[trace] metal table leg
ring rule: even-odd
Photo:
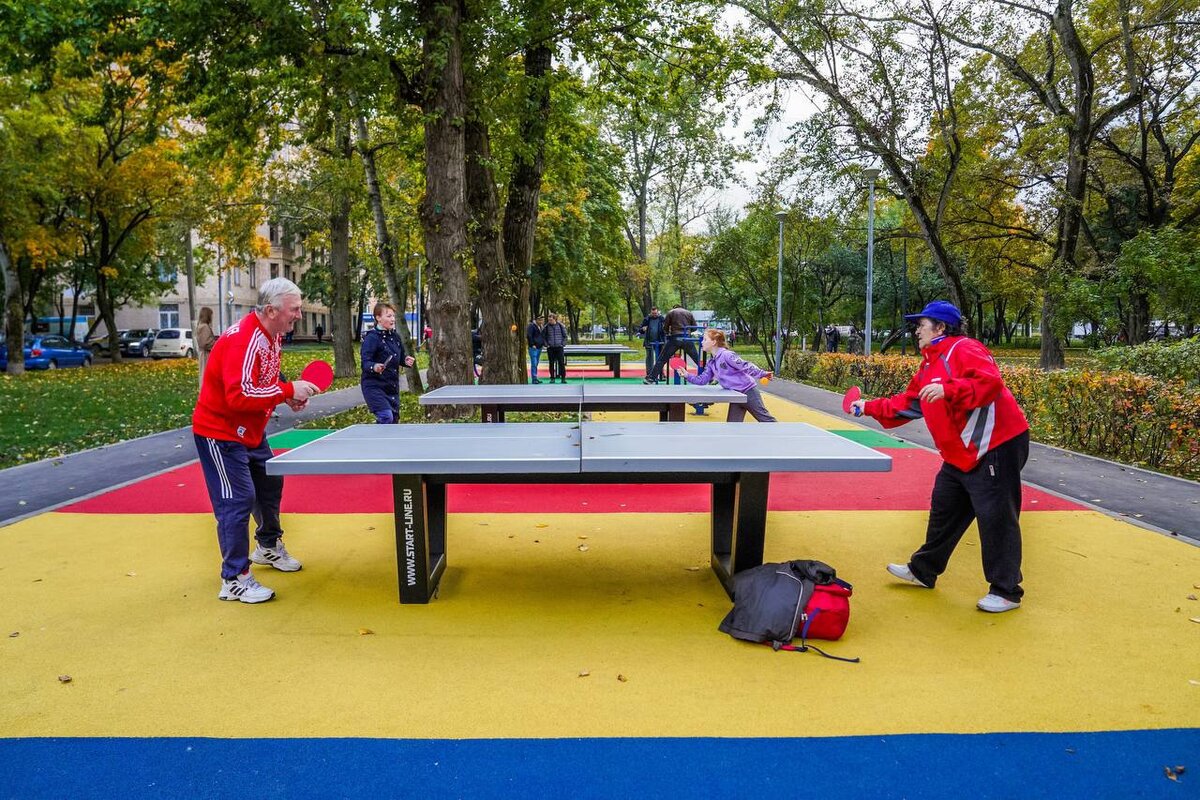
[[[742,473],[731,483],[713,483],[712,489],[711,534],[711,565],[729,596],[733,597],[733,577],[736,573],[763,563],[769,473]]]
[[[444,484],[428,482],[423,475],[393,475],[394,516],[400,600],[402,604],[427,603],[436,595],[439,581],[445,569],[446,488]]]

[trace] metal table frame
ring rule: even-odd
[[[438,392],[445,390],[462,390],[473,391],[476,387],[443,387],[421,396],[420,405],[452,404],[457,405],[479,405],[481,421],[485,423],[504,423],[506,411],[540,411],[579,412],[606,411],[656,412],[661,422],[684,422],[687,404],[744,403],[746,399],[744,393],[713,387],[698,387],[688,386],[677,389],[670,386],[638,387],[621,387],[621,391],[643,395],[638,399],[611,399],[595,395],[599,388],[582,383],[577,385],[581,395],[574,398],[555,397],[547,393],[545,388],[526,384],[519,386],[527,396],[494,401],[478,400],[465,396],[439,402]],[[504,386],[505,391],[516,391],[518,386]],[[480,394],[486,394],[484,387],[479,386]],[[679,392],[687,397],[678,397]]]

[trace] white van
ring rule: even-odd
[[[156,360],[165,357],[184,357],[191,358],[195,357],[195,350],[192,329],[168,328],[158,332],[150,349],[149,355]]]

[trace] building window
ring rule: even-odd
[[[160,304],[159,309],[159,328],[176,328],[180,327],[179,304]]]
[[[232,272],[232,282],[234,286],[241,286],[241,269],[233,269]]]
[[[257,288],[257,263],[248,268],[249,278],[249,284],[251,288]]]
[[[269,226],[269,235],[271,243],[277,245],[279,242],[279,231],[277,227],[273,224]]]
[[[279,263],[270,263],[270,278],[273,279],[279,276]]]

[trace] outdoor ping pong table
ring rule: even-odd
[[[686,404],[745,403],[747,397],[743,393],[715,386],[675,385],[619,385],[583,381],[575,384],[524,385],[454,385],[441,387],[421,395],[420,405],[479,405],[483,422],[505,422],[505,411],[658,411],[660,421],[684,421]]]
[[[593,343],[587,344],[565,345],[564,350],[564,356],[568,359],[574,356],[604,356],[607,369],[611,371],[614,377],[619,378],[621,374],[621,359],[623,355],[636,353],[638,352],[624,345],[616,344]]]
[[[732,596],[733,574],[762,563],[770,472],[891,471],[891,457],[805,423],[694,425],[666,423],[583,423],[358,425],[343,429],[269,460],[265,469],[271,475],[392,474],[400,603],[429,603],[446,568],[446,485],[457,483],[588,484],[698,483],[711,485],[711,566],[727,592]]]

